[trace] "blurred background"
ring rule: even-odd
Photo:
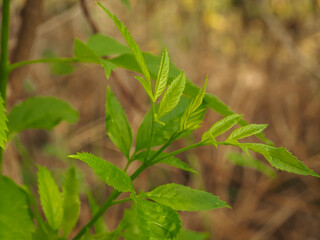
[[[263,0],[259,1],[249,0],[130,0],[131,8],[126,5],[126,1],[116,0],[112,1],[100,0],[125,24],[143,51],[149,51],[159,56],[166,45],[172,61],[198,86],[202,85],[207,74],[208,78],[207,91],[217,96],[250,123],[267,123],[266,136],[278,146],[284,146],[308,166],[320,173],[320,0]],[[62,175],[65,169],[72,164],[79,165],[79,178],[82,194],[82,205],[78,230],[90,219],[90,215],[87,194],[89,189],[100,205],[111,191],[106,187],[85,164],[67,159],[66,155],[77,152],[87,151],[104,158],[121,167],[125,167],[126,161],[106,135],[104,127],[104,108],[106,85],[109,84],[124,107],[135,134],[148,106],[148,99],[133,73],[118,68],[107,81],[103,70],[99,66],[87,64],[61,65],[38,64],[20,69],[12,73],[8,91],[8,108],[33,95],[51,95],[59,97],[67,101],[80,112],[80,121],[74,125],[62,123],[51,132],[39,130],[25,130],[5,151],[3,172],[19,182],[27,184],[36,191],[36,163],[49,167],[58,181],[62,181]],[[204,189],[220,197],[231,205],[233,209],[222,209],[198,213],[182,213],[183,226],[188,229],[210,233],[210,239],[225,240],[265,240],[269,239],[312,240],[320,239],[320,179],[278,172],[267,175],[252,169],[237,166],[228,160],[228,154],[238,150],[231,147],[218,147],[206,146],[178,156],[201,173],[196,175],[166,166],[153,167],[146,171],[135,183],[136,187],[145,191],[167,182],[186,184],[195,188]],[[11,2],[10,49],[10,58],[12,62],[30,59],[59,56],[73,57],[73,40],[75,36],[84,42],[94,33],[106,34],[124,42],[116,27],[93,0],[17,0]],[[202,133],[222,117],[211,110],[207,112],[203,127],[188,139],[176,141],[170,150],[177,149],[199,139]],[[107,211],[105,218],[109,229],[114,229],[122,215],[124,205],[118,205]],[[255,137],[249,140],[258,141]],[[135,165],[129,171],[134,171]]]

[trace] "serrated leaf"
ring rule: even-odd
[[[162,99],[161,100],[157,114],[157,118],[159,119],[166,114],[174,109],[177,105],[182,95],[185,85],[185,76],[184,72],[181,72],[172,82],[167,89]]]
[[[74,53],[75,57],[81,61],[86,62],[92,63],[96,63],[101,64],[101,58],[89,47],[83,42],[76,38],[74,40]]]
[[[105,223],[103,217],[99,217],[95,222],[93,225],[94,227],[94,232],[97,234],[99,234],[107,232],[107,228]],[[89,204],[91,212],[92,217],[99,209],[100,208],[98,204],[92,195],[90,191],[88,194],[88,196]]]
[[[259,160],[249,157],[245,156],[242,154],[234,152],[230,152],[227,156],[227,159],[233,163],[240,166],[252,168],[262,173],[271,178],[273,178],[277,175],[276,174],[273,169],[269,167]]]
[[[129,154],[131,149],[132,141],[132,133],[130,125],[128,121],[125,113],[121,105],[115,97],[108,85],[107,92],[105,110],[106,108],[105,115],[106,113],[105,125],[107,133],[112,141],[120,150],[129,160]]]
[[[41,205],[47,220],[50,226],[55,230],[59,228],[61,224],[63,216],[63,205],[61,193],[56,183],[48,169],[39,165],[38,166],[38,191],[40,198]]]
[[[227,203],[219,199],[219,197],[215,196],[210,193],[204,191],[193,189],[189,187],[173,183],[170,184],[162,185],[149,192],[141,194],[143,196],[153,200],[161,204],[169,207],[176,210],[183,211],[193,211],[210,210],[218,208],[227,207],[231,208],[227,204]]]
[[[90,36],[87,42],[87,46],[93,50],[97,55],[101,57],[104,56],[117,55],[131,52],[129,48],[116,40],[108,36],[100,34],[95,34]]]
[[[205,240],[209,239],[209,235],[208,233],[198,232],[182,229],[179,235],[178,236],[175,240]]]
[[[69,123],[74,123],[78,120],[79,116],[78,112],[73,108],[66,102],[57,98],[53,97],[39,97],[33,97],[28,99],[13,107],[8,116],[8,121],[9,135],[19,132],[26,129],[44,129],[51,130],[63,120],[67,121]]]
[[[169,68],[170,62],[168,53],[166,49],[163,52],[161,59],[160,65],[157,77],[154,96],[155,100],[156,101],[160,95],[161,95],[165,88],[166,87],[169,73]]]
[[[261,154],[267,159],[272,166],[280,170],[302,175],[309,175],[317,177],[320,177],[320,175],[319,175],[312,170],[307,167],[293,155],[288,151],[285,148],[281,147],[278,148],[271,146],[263,144],[255,143],[244,143],[243,145],[247,147],[248,149]]]
[[[130,178],[123,170],[111,163],[90,153],[77,153],[77,155],[69,155],[69,157],[83,161],[87,163],[89,167],[93,169],[93,170],[101,179],[103,181],[117,190],[121,192],[135,192],[132,182]]]
[[[32,235],[35,230],[30,208],[29,209],[29,204],[28,197],[24,190],[17,185],[13,180],[5,176],[0,176],[0,190],[1,194],[0,201],[0,239],[7,240],[32,240]]]
[[[166,206],[140,198],[135,199],[136,218],[137,226],[139,230],[140,239],[143,240],[155,239],[167,240],[171,239],[177,236],[180,231],[181,227],[181,221],[177,212]]]
[[[182,97],[178,104],[176,108],[164,116],[162,117],[161,121],[165,123],[165,126],[157,123],[155,124],[154,135],[153,140],[150,147],[161,145],[168,141],[168,140],[173,134],[179,130],[179,125],[180,119],[183,114],[188,106],[190,102],[190,100],[184,97]],[[145,116],[142,121],[139,127],[136,139],[136,147],[135,151],[137,152],[147,147],[149,143],[150,139],[150,132],[152,121],[152,113],[150,110]],[[184,136],[189,133],[187,131],[184,135],[180,135],[179,138]]]
[[[242,115],[237,114],[233,114],[217,122],[205,133],[204,134],[202,138],[202,141],[213,140],[218,136],[222,134],[228,130],[232,127],[241,119]]]
[[[116,69],[116,66],[112,63],[107,60],[103,59],[102,60],[101,65],[102,65],[105,71],[106,78],[109,79],[111,75],[112,71]]]
[[[266,124],[251,124],[244,126],[234,130],[229,136],[227,139],[228,142],[228,139],[238,140],[239,139],[245,138],[250,136],[255,135],[262,132],[268,125]]]
[[[157,158],[153,160],[153,162],[160,163],[164,163],[183,170],[197,174],[198,174],[198,172],[190,167],[188,164],[173,156],[165,157],[169,154],[168,153],[162,152]],[[136,155],[136,159],[137,159],[140,161],[144,161],[147,154],[147,153],[145,150],[144,152],[140,152],[140,153]],[[150,156],[152,157],[156,152],[157,151],[150,151]],[[163,159],[159,161],[158,159]]]
[[[5,148],[5,144],[7,140],[7,130],[8,132],[7,122],[8,120],[6,114],[6,109],[4,103],[4,101],[0,95],[0,147],[4,149]]]
[[[68,237],[68,236],[76,224],[77,223],[80,211],[80,202],[78,186],[78,182],[76,176],[76,171],[74,167],[70,167],[66,174],[64,182],[63,191],[63,217],[61,227],[62,232],[64,237]]]
[[[151,92],[152,91],[151,89],[150,74],[146,65],[144,58],[140,49],[132,37],[127,28],[120,20],[101,4],[99,2],[98,4],[108,15],[114,22],[117,27],[131,50],[140,68],[145,79],[145,81],[144,86],[148,86],[148,90],[149,88]]]

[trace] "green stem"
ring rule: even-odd
[[[114,205],[118,203],[129,201],[130,200],[124,200],[124,199],[114,202],[114,200],[122,193],[116,190],[113,190],[113,191],[109,196],[107,199],[95,214],[91,219],[78,233],[73,239],[73,240],[77,240],[81,238],[81,237],[87,230],[88,229],[100,218],[109,207]],[[149,166],[144,163],[131,175],[131,179],[132,181],[138,177],[138,176]]]
[[[4,102],[4,106],[6,106],[6,94],[7,84],[9,77],[9,73],[8,69],[9,65],[8,50],[9,28],[10,10],[10,0],[3,0],[2,13],[2,17],[1,38],[1,46],[0,67],[0,90],[1,98],[2,96]],[[3,154],[3,150],[1,147],[0,152],[0,175],[2,170]]]
[[[38,59],[23,61],[18,62],[10,65],[8,71],[9,69],[9,72],[17,68],[28,65],[36,63],[75,63],[80,62],[79,59],[75,58],[44,58],[42,59]]]
[[[151,128],[150,139],[148,144],[146,158],[145,157],[145,162],[147,162],[149,157],[150,152],[152,145],[154,135],[155,123],[155,106],[153,101],[151,100],[152,117],[152,123]]]
[[[110,206],[112,206],[123,203],[128,202],[132,200],[132,198],[126,198],[116,201],[112,202]]]
[[[74,240],[80,239],[83,234],[101,217],[104,213],[113,203],[114,199],[115,199],[122,193],[116,190],[113,190],[112,192],[107,199],[95,214],[91,219],[78,233],[73,239]]]
[[[154,164],[158,162],[159,162],[164,159],[178,154],[194,148],[204,145],[203,142],[198,142],[200,143],[196,143],[192,145],[179,149],[168,154],[164,157],[157,159],[157,161],[152,164]]]

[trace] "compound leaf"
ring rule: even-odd
[[[80,211],[80,200],[79,195],[78,182],[76,176],[76,171],[74,167],[70,167],[66,173],[63,189],[63,217],[61,227],[62,232],[64,237],[68,237],[71,231],[77,223]]]
[[[123,170],[111,163],[92,154],[88,153],[77,153],[77,155],[69,155],[70,158],[78,159],[87,163],[89,167],[91,167],[93,170],[101,179],[103,181],[117,190],[121,192],[135,192],[132,182],[130,178]]]
[[[166,206],[140,198],[135,198],[135,203],[137,226],[139,230],[140,238],[142,240],[157,239],[170,240],[177,236],[180,231],[181,227],[181,221],[177,212]]]
[[[263,144],[257,143],[243,143],[242,145],[246,146],[248,149],[261,154],[267,159],[272,166],[280,170],[302,175],[309,175],[317,177],[320,177],[320,175],[317,174],[312,170],[307,167],[300,161],[288,151],[284,148],[282,147],[278,148],[271,146]]]
[[[7,140],[7,133],[8,129],[7,124],[8,119],[7,119],[5,106],[4,101],[0,95],[0,147],[4,149],[5,148],[5,144]]]
[[[162,152],[157,158],[153,160],[153,162],[160,163],[164,163],[183,170],[197,174],[199,173],[188,165],[188,164],[173,156],[168,156],[168,153]],[[139,161],[144,161],[147,154],[146,150],[136,155],[136,159],[141,160]],[[155,151],[151,151],[150,153],[150,157],[151,156],[157,152]],[[158,160],[161,159],[160,161]]]
[[[106,130],[109,136],[112,141],[129,160],[129,155],[132,143],[132,133],[130,125],[128,121],[125,113],[121,105],[115,97],[108,85],[107,89],[106,104],[105,108],[106,110],[105,114],[106,114],[105,124]]]
[[[262,132],[268,125],[266,124],[250,124],[245,126],[244,126],[234,130],[229,136],[227,140],[229,139],[236,140],[240,139],[254,135],[255,135]]]
[[[67,121],[69,123],[74,123],[78,120],[79,116],[78,112],[67,103],[64,101],[54,97],[41,97],[37,96],[28,99],[13,107],[8,116],[8,123],[9,133],[8,135],[19,132],[26,129],[44,129],[51,130],[63,120]]]
[[[166,87],[169,73],[169,68],[170,62],[167,50],[165,49],[163,52],[161,59],[160,65],[157,77],[154,96],[155,100],[156,101],[160,95],[161,95],[165,88]]]
[[[43,209],[44,213],[49,224],[56,231],[60,226],[62,221],[63,215],[63,205],[61,193],[57,185],[50,172],[47,168],[38,165],[38,190],[40,198],[41,205]]]
[[[172,110],[176,107],[180,99],[184,89],[185,85],[185,76],[184,72],[181,72],[172,82],[167,89],[162,99],[161,100],[157,114],[157,119],[159,119],[166,114]]]
[[[108,15],[114,22],[117,27],[131,50],[142,72],[142,73],[145,78],[145,82],[143,85],[149,87],[147,88],[151,91],[150,73],[149,72],[147,67],[143,56],[141,51],[139,47],[134,40],[128,30],[126,26],[114,15],[107,9],[102,5],[99,2],[98,4]]]
[[[35,230],[34,225],[29,207],[28,197],[25,191],[21,188],[11,179],[5,176],[0,176],[0,190],[1,194],[0,201],[0,239],[7,240],[32,240],[32,235]]]
[[[213,140],[218,136],[222,134],[228,130],[232,127],[241,119],[242,115],[237,114],[233,114],[233,115],[228,116],[217,122],[210,128],[210,130],[203,134],[202,141]]]
[[[169,207],[176,210],[183,211],[193,211],[210,210],[218,208],[226,207],[230,207],[225,202],[220,200],[219,197],[215,196],[210,193],[204,191],[193,189],[189,187],[173,183],[170,184],[162,185],[156,188],[150,192],[144,193],[141,195],[153,200],[161,204]]]

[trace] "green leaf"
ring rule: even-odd
[[[89,47],[84,43],[78,39],[76,37],[74,40],[74,53],[75,57],[84,62],[95,63],[101,64],[101,58]]]
[[[171,136],[179,130],[179,125],[180,119],[183,114],[188,106],[190,102],[190,100],[184,97],[182,97],[177,106],[177,107],[163,117],[161,121],[165,123],[165,126],[157,123],[155,124],[154,135],[151,147],[161,145],[168,141]],[[142,122],[139,127],[136,139],[136,147],[135,151],[137,152],[147,147],[149,143],[150,139],[150,132],[152,121],[152,113],[150,110],[145,116]],[[180,138],[185,135],[179,135]],[[185,133],[188,134],[188,132]]]
[[[208,233],[198,232],[182,229],[179,235],[178,236],[175,240],[204,240],[209,239],[209,235]]]
[[[70,74],[74,71],[75,67],[72,64],[65,62],[62,61],[60,62],[49,63],[51,72],[55,75],[66,75]],[[56,58],[58,57],[52,50],[48,49],[43,52],[43,57],[46,58]]]
[[[203,134],[202,141],[213,140],[215,140],[216,137],[222,134],[228,130],[232,127],[239,121],[242,116],[242,115],[237,114],[233,114],[215,123],[210,129],[210,130]]]
[[[104,233],[108,230],[104,221],[103,217],[101,215],[95,222],[93,226],[94,226],[95,233],[98,234]],[[97,212],[99,209],[100,208],[98,204],[92,195],[90,191],[88,194],[88,196],[89,204],[92,216],[97,213]]]
[[[64,237],[68,237],[68,236],[76,224],[77,223],[80,211],[80,202],[78,186],[78,182],[76,176],[76,171],[74,167],[70,167],[66,174],[64,182],[63,193],[63,217],[61,227],[62,232]]]
[[[220,200],[219,197],[215,196],[210,193],[203,191],[192,189],[189,187],[177,184],[172,183],[170,184],[162,185],[149,192],[141,194],[143,196],[153,200],[161,204],[169,207],[176,210],[183,211],[193,211],[210,210],[218,208],[227,207],[231,208],[225,202]]]
[[[93,50],[99,57],[115,55],[126,53],[130,53],[131,52],[129,48],[116,40],[108,36],[100,34],[95,34],[90,36],[87,42],[87,46]]]
[[[141,51],[139,47],[133,39],[125,25],[114,15],[100,3],[97,4],[108,14],[108,15],[114,22],[117,27],[121,33],[123,37],[127,43],[137,62],[141,70],[143,75],[145,78],[145,83],[142,85],[146,86],[152,91],[151,89],[150,74],[147,67]]]
[[[101,179],[103,181],[117,190],[121,192],[135,192],[132,182],[130,178],[123,170],[109,162],[105,160],[93,155],[89,153],[77,153],[77,155],[69,155],[70,158],[78,159],[87,163]]]
[[[190,167],[188,164],[173,156],[166,157],[168,156],[168,153],[162,152],[157,158],[153,160],[153,162],[162,163],[164,163],[183,170],[197,174],[198,174],[198,172]],[[136,155],[136,159],[137,159],[140,161],[144,161],[148,152],[144,151]],[[153,156],[156,152],[157,151],[151,151],[149,156]],[[158,160],[158,159],[163,159],[159,161]]]
[[[158,239],[167,240],[171,239],[177,236],[180,231],[181,227],[181,221],[177,212],[163,205],[140,198],[135,198],[136,220],[140,235],[140,240]]]
[[[185,76],[184,72],[181,72],[172,82],[167,89],[162,99],[161,100],[157,114],[157,119],[159,119],[167,113],[173,110],[177,105],[180,99],[184,89],[185,85]]]
[[[21,188],[14,182],[10,178],[0,175],[0,191],[1,195],[0,200],[0,239],[7,240],[31,240],[34,230],[34,225],[31,214],[31,211],[29,207],[28,197],[24,190]]]
[[[112,141],[120,150],[129,160],[129,155],[132,143],[132,133],[131,128],[128,121],[125,113],[122,107],[113,94],[108,85],[107,89],[106,104],[105,108],[106,110],[105,114],[106,114],[105,124],[106,130],[109,136]]]
[[[9,135],[19,132],[26,129],[44,129],[51,130],[63,120],[67,121],[69,123],[74,123],[78,120],[79,116],[78,112],[67,103],[64,101],[54,97],[41,97],[33,97],[28,99],[13,107],[8,116],[8,121]]]
[[[229,139],[236,140],[241,139],[247,137],[254,135],[255,135],[262,132],[268,125],[266,124],[250,124],[245,126],[244,126],[234,130],[229,136],[227,139],[227,142]]]
[[[4,103],[4,101],[0,95],[0,147],[4,149],[5,148],[5,144],[7,140],[7,134],[6,132],[8,131],[7,122],[8,120],[6,115],[6,111]]]
[[[102,60],[102,65],[105,71],[106,78],[109,79],[111,75],[112,71],[116,69],[116,66],[112,63],[107,60],[103,59]]]
[[[135,76],[135,77],[142,85],[144,89],[152,101],[155,101],[154,98],[151,88],[143,78],[139,76]]]
[[[44,167],[38,165],[38,190],[40,198],[41,205],[43,209],[44,213],[49,224],[56,231],[60,226],[62,221],[63,215],[63,206],[62,197],[58,187],[50,172]]]
[[[248,149],[261,154],[267,159],[272,166],[280,170],[302,175],[309,175],[317,177],[320,177],[320,175],[317,174],[312,170],[307,167],[300,161],[288,151],[284,148],[282,147],[278,148],[271,146],[263,144],[255,143],[243,143],[242,145],[246,146]]]
[[[169,73],[169,68],[170,62],[167,50],[165,49],[163,52],[160,65],[156,82],[155,91],[154,97],[156,101],[160,95],[161,95],[165,88],[166,87]]]
[[[249,157],[245,156],[242,154],[234,152],[230,152],[227,156],[227,159],[233,163],[240,166],[252,168],[262,173],[271,178],[273,178],[277,175],[276,174],[273,169],[269,167],[259,160]]]

